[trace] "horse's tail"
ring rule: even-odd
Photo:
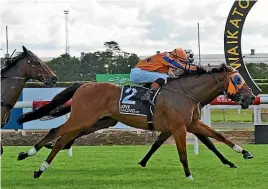
[[[63,110],[59,112],[58,111],[62,109],[58,109],[56,112],[52,112],[51,111],[60,106],[64,105],[67,101],[71,99],[78,88],[82,85],[84,84],[80,83],[75,83],[73,84],[56,95],[51,101],[51,102],[37,109],[32,112],[28,112],[20,116],[17,121],[20,124],[34,120],[39,119],[43,117],[48,115],[53,116],[54,113],[55,113],[56,117],[58,117],[67,113],[70,112],[70,106],[68,112],[68,108],[63,108],[66,106],[61,107]],[[51,113],[52,115],[50,115],[50,111]]]
[[[48,116],[50,116],[54,118],[56,118],[64,115],[70,112],[71,110],[71,105],[67,105],[65,106],[61,106],[55,109],[48,114]]]

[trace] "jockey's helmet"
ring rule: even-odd
[[[185,51],[181,48],[178,48],[174,49],[174,50],[170,52],[170,56],[173,58],[178,60],[182,62],[186,62],[188,61],[188,57]]]
[[[188,59],[189,62],[192,63],[194,62],[194,52],[193,54],[192,50],[188,49],[183,50],[186,52]]]

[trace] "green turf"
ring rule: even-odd
[[[245,122],[253,122],[253,111],[251,110],[241,110],[240,114],[239,115],[236,109],[221,110],[223,109],[218,109],[216,110],[211,110],[211,119],[212,123],[218,123],[235,122],[233,123],[238,122],[242,123]]]
[[[178,158],[177,152],[174,145],[164,145],[152,158],[146,168],[141,168],[137,163],[145,154],[150,146],[114,146],[92,147],[74,147],[74,155],[71,159],[67,156],[67,152],[61,152],[48,169],[39,179],[32,179],[33,171],[38,169],[40,165],[44,160],[49,151],[46,149],[41,150],[36,156],[23,161],[18,162],[16,159],[18,151],[29,149],[29,147],[5,147],[5,152],[2,158],[2,189],[9,189],[81,189],[102,189],[106,188],[115,189],[129,189],[140,188],[149,189],[172,188],[189,189],[193,188],[204,189],[235,189],[239,188],[244,189],[268,189],[268,174],[267,165],[268,145],[248,145],[245,147],[254,154],[255,158],[250,160],[244,160],[241,154],[238,154],[224,145],[217,145],[220,151],[240,167],[236,169],[232,169],[225,166],[208,150],[204,146],[200,145],[200,153],[197,157],[193,155],[193,145],[188,145],[188,153],[190,168],[195,180],[191,181],[185,179],[183,170]]]

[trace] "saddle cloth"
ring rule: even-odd
[[[119,110],[120,114],[136,115],[141,116],[147,116],[147,120],[148,124],[150,130],[153,130],[153,120],[152,120],[154,112],[154,106],[150,104],[144,104],[141,100],[141,98],[148,89],[147,87],[143,86],[133,86],[127,85],[122,87],[120,100],[119,101]],[[158,89],[155,93],[153,99],[154,104],[155,104],[156,98],[158,93],[160,89]]]

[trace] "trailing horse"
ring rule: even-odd
[[[37,178],[46,170],[59,151],[82,131],[87,128],[93,128],[94,124],[100,119],[106,117],[110,117],[133,127],[147,130],[153,127],[146,114],[152,113],[153,123],[154,130],[166,133],[172,133],[175,140],[180,159],[184,169],[185,175],[188,179],[193,179],[188,164],[186,146],[186,131],[207,137],[220,138],[210,128],[200,123],[199,119],[200,115],[200,104],[205,105],[209,103],[214,99],[221,94],[225,94],[230,98],[239,103],[244,108],[248,108],[256,98],[241,76],[236,70],[223,64],[219,69],[215,69],[211,74],[199,73],[195,75],[186,75],[179,79],[177,78],[170,81],[160,89],[155,99],[155,106],[150,108],[149,113],[146,106],[142,104],[139,98],[145,91],[143,87],[133,87],[127,86],[121,87],[111,83],[90,83],[82,85],[75,93],[72,98],[70,118],[59,127],[51,129],[45,137],[26,153],[20,153],[18,159],[21,160],[34,155],[47,143],[61,136],[56,143],[46,160],[41,166],[38,171],[34,172],[34,177]],[[243,149],[236,145],[232,147],[238,152],[242,153]]]
[[[1,129],[7,123],[10,117],[10,113],[18,99],[26,83],[30,79],[34,79],[43,82],[46,86],[50,87],[54,86],[57,82],[57,78],[55,74],[49,69],[49,67],[30,51],[28,51],[23,45],[23,52],[15,57],[7,59],[6,64],[1,71]],[[2,142],[1,144],[1,154],[3,153]]]

